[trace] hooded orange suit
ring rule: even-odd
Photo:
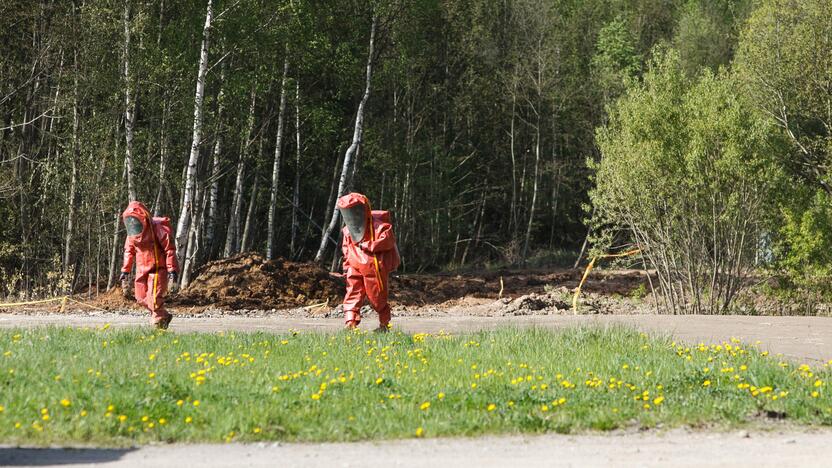
[[[353,239],[347,227],[342,228],[342,250],[344,258],[344,269],[346,276],[346,293],[343,304],[347,326],[357,326],[361,319],[360,308],[366,298],[378,314],[381,327],[387,327],[391,319],[390,306],[388,302],[389,285],[388,280],[389,273],[397,269],[400,261],[389,213],[385,211],[372,211],[367,197],[358,193],[351,193],[339,198],[337,205],[340,210],[360,205],[364,205],[367,215],[363,239]]]
[[[121,272],[129,274],[132,268],[134,259],[136,264],[135,287],[135,297],[138,303],[146,307],[150,312],[154,323],[162,322],[171,315],[164,309],[164,299],[168,286],[168,272],[177,272],[178,268],[174,244],[171,233],[169,218],[153,218],[148,210],[141,202],[133,201],[122,214],[122,218],[133,217],[141,221],[142,225],[141,233],[126,238],[124,246],[124,259]]]

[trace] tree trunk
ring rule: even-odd
[[[119,237],[119,233],[121,222],[121,210],[117,207],[114,214],[113,234],[112,241],[112,248],[110,258],[109,273],[107,290],[110,290],[114,285],[118,268]],[[122,184],[127,176],[126,165],[123,170],[122,179]],[[116,152],[118,152],[118,148],[116,148]]]
[[[296,150],[295,175],[293,194],[292,227],[290,249],[292,258],[296,258],[299,227],[298,211],[300,191],[301,165],[301,140],[300,117],[300,109],[299,78],[296,82],[295,108]]]
[[[247,210],[247,214],[242,236],[240,252],[245,252],[249,250],[250,246],[251,229],[253,222],[253,217],[255,210],[259,179],[257,176],[257,171],[255,168],[254,175],[255,180],[251,192],[249,204]],[[262,145],[262,137],[261,139],[261,147]]]
[[[279,176],[282,152],[282,145],[286,97],[285,87],[286,83],[289,65],[288,54],[288,49],[284,60],[283,73],[281,81],[281,86],[277,133],[276,138],[275,149],[272,172],[272,181],[270,195],[267,235],[267,259],[273,259],[276,253],[275,242],[275,224],[277,197],[279,181]]]
[[[525,237],[521,259],[522,263],[525,264],[527,259],[530,240],[535,213],[536,203],[538,194],[539,178],[540,152],[540,130],[539,115],[536,130],[535,153],[535,161],[531,203],[529,211],[529,217]]]
[[[192,140],[184,183],[184,195],[176,230],[176,244],[177,256],[180,261],[184,261],[187,250],[187,238],[191,222],[191,216],[199,154],[199,147],[201,142],[202,132],[204,90],[208,64],[208,56],[209,40],[212,17],[212,0],[208,0],[206,12],[206,18],[203,30],[203,35],[197,79],[194,107],[194,116]]]
[[[247,124],[246,135],[241,143],[237,168],[237,172],[232,200],[232,204],[228,227],[226,235],[226,241],[224,251],[224,256],[228,257],[239,252],[240,242],[240,223],[242,211],[244,184],[244,179],[246,155],[252,142],[252,135],[254,131],[255,114],[256,106],[256,88],[253,84],[251,92],[250,110]]]
[[[512,95],[510,131],[510,150],[512,173],[512,195],[510,209],[509,232],[516,236],[518,223],[517,218],[517,181],[515,133],[516,111],[516,83]]]
[[[344,195],[347,189],[347,179],[349,178],[352,158],[356,153],[361,142],[363,131],[364,110],[370,94],[371,87],[372,69],[374,54],[374,46],[377,18],[374,16],[372,20],[368,57],[366,69],[365,89],[357,110],[353,138],[351,144],[345,153],[336,200],[339,197]],[[328,239],[338,226],[339,218],[339,214],[336,203],[333,203],[332,214],[329,225],[324,232],[321,241],[318,251],[315,257],[315,262],[321,262],[325,254]]]
[[[220,162],[224,130],[222,122],[224,107],[225,66],[223,62],[221,69],[220,87],[217,98],[218,104],[214,147],[213,147],[210,188],[209,195],[208,222],[207,220],[205,238],[206,258],[210,259],[215,251],[214,245],[215,239],[215,234],[218,221],[220,172],[221,168]]]
[[[130,41],[131,37],[130,24],[130,2],[125,0],[123,17],[124,37],[123,76],[125,83],[125,136],[126,140],[125,159],[127,170],[127,177],[128,195],[130,202],[138,199],[133,177],[133,148],[135,107],[134,96],[130,74]]]
[[[167,153],[167,138],[166,123],[168,105],[166,101],[163,105],[161,121],[160,148],[159,182],[156,196],[153,207],[153,216],[160,216],[162,209],[162,197],[164,188],[166,185]]]
[[[205,205],[204,188],[199,184],[197,188],[196,200],[202,200],[198,207],[197,211],[199,215],[195,222],[191,223],[191,227],[189,230],[187,252],[187,256],[182,273],[180,287],[187,287],[191,280],[193,272],[197,265],[200,247],[200,232],[203,226],[204,220]]]
[[[74,72],[73,93],[73,111],[72,132],[71,155],[71,175],[69,197],[69,207],[67,219],[67,229],[65,239],[63,266],[65,273],[69,272],[72,264],[72,241],[74,236],[76,207],[76,196],[78,181],[78,157],[79,153],[78,134],[79,127],[78,108],[78,80],[77,57],[77,49],[74,53],[73,72]]]

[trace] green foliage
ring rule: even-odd
[[[630,80],[638,75],[641,65],[641,59],[635,47],[635,41],[630,32],[626,21],[621,17],[617,17],[599,31],[596,47],[596,52],[592,59],[592,67],[602,90],[606,96],[616,97],[622,93]]]
[[[666,309],[674,312],[687,311],[714,313],[726,311],[752,266],[758,237],[771,218],[775,192],[782,177],[775,157],[782,149],[782,144],[769,123],[756,114],[751,106],[735,93],[736,83],[729,75],[706,72],[696,81],[686,78],[677,53],[671,50],[657,54],[641,85],[634,87],[610,109],[610,123],[598,130],[598,141],[602,154],[595,177],[598,187],[591,193],[598,219],[614,229],[622,227],[628,230],[643,252],[651,268],[657,268]]]
[[[679,52],[683,68],[689,76],[697,76],[703,68],[708,68],[715,72],[722,66],[729,66],[733,58],[742,26],[752,10],[753,1],[749,0],[689,0],[682,9],[674,35],[672,43]]]
[[[827,287],[832,271],[832,200],[826,192],[819,190],[812,196],[806,196],[804,206],[783,208],[783,224],[780,230],[780,238],[777,247],[777,264],[794,290],[803,292],[815,290],[829,292]]]
[[[832,160],[832,93],[829,84],[832,79],[832,24],[829,20],[830,5],[828,0],[810,0],[797,2],[788,0],[764,0],[753,13],[742,36],[735,68],[743,79],[748,93],[756,104],[778,124],[792,141],[795,150],[784,158],[791,172],[808,183],[832,193],[829,170]]]

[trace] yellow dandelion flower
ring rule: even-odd
[[[176,403],[176,405],[180,407],[183,406],[184,402],[184,401],[180,399]]]
[[[141,419],[142,422],[147,422],[149,419],[149,417],[145,415],[146,416],[142,416]]]
[[[488,412],[491,412],[495,410],[496,409],[496,405],[493,403],[489,404],[486,408]]]
[[[508,404],[509,407],[513,407],[515,404],[515,402],[513,401],[509,401]]]
[[[654,399],[653,402],[654,405],[657,406],[661,405],[664,400],[664,398],[663,396],[659,396]]]
[[[118,420],[123,423],[124,422],[127,420],[127,416],[122,414],[118,416]]]
[[[544,412],[548,412],[549,410],[549,406],[547,405],[542,405],[541,407],[541,411]]]
[[[422,410],[424,411],[430,408],[431,404],[428,400],[420,405],[420,410]]]
[[[3,405],[0,405],[0,413],[4,412],[5,408]]]
[[[198,407],[200,404],[201,403],[200,400],[194,400],[194,402],[192,403],[194,407]]]
[[[71,406],[71,401],[65,398],[61,400],[60,399],[60,403],[63,407],[67,407]]]
[[[422,427],[421,426],[417,428],[415,432],[416,437],[422,437],[424,433],[424,431]]]
[[[380,377],[378,378],[377,378],[375,382],[377,386],[378,385],[382,383],[384,379]]]
[[[256,427],[253,429],[253,433],[255,434],[259,434],[262,431],[260,427]]]
[[[703,383],[703,387],[709,387],[711,385],[711,381],[709,380],[705,380]]]
[[[107,411],[110,412],[114,411],[115,409],[114,405],[111,404],[106,407]]]
[[[88,414],[89,413],[85,410],[83,410],[80,412],[80,416],[82,417],[86,417]]]
[[[821,380],[816,380],[814,383],[814,387],[821,387],[823,385],[823,381]]]
[[[156,377],[156,374],[154,372],[150,372],[148,375],[148,378],[152,379]]]
[[[164,418],[160,418],[158,422],[159,422],[160,425],[165,425],[167,422],[168,421]]]
[[[193,419],[193,418],[189,416],[185,418],[184,422],[187,424],[188,424],[192,423]]]
[[[445,393],[443,392],[439,392],[437,396],[438,399],[440,400],[444,399],[445,395]]]
[[[811,395],[814,398],[818,398],[819,396],[819,392],[817,391],[813,391],[812,390]]]
[[[478,385],[476,384],[478,383],[472,383],[471,385],[471,389],[476,389]]]
[[[41,419],[45,421],[48,421],[50,418],[49,414],[44,414]]]
[[[312,400],[316,400],[316,401],[320,399],[321,397],[322,396],[318,393],[314,393],[316,394],[312,394],[311,397]]]

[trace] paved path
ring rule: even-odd
[[[743,466],[766,467],[828,467],[832,456],[832,431],[765,433],[708,433],[677,430],[663,434],[655,432],[613,435],[561,435],[486,437],[471,439],[414,439],[397,441],[323,444],[276,444],[182,445],[153,446],[122,450],[94,449],[77,450],[0,448],[0,466],[81,466],[134,468],[143,467],[323,467],[450,467],[458,468],[575,466],[620,467],[728,467]]]
[[[581,325],[628,325],[654,334],[669,334],[679,341],[691,343],[705,342],[710,343],[720,342],[735,337],[749,343],[761,342],[761,347],[798,361],[826,361],[832,359],[832,318],[814,317],[707,316],[631,315],[598,315],[592,316],[552,315],[547,316],[491,317],[468,316],[426,317],[403,317],[394,319],[394,326],[411,333],[444,331],[454,333],[493,329],[504,326],[558,328]],[[223,330],[284,332],[290,330],[335,331],[343,327],[340,319],[299,318],[275,316],[257,318],[253,317],[225,316],[221,317],[175,318],[171,330],[183,332],[213,332]],[[91,326],[109,323],[115,326],[140,326],[149,323],[143,317],[113,314],[89,315],[22,315],[0,314],[0,327],[28,327],[48,325]],[[369,327],[376,326],[368,321],[363,326]]]

